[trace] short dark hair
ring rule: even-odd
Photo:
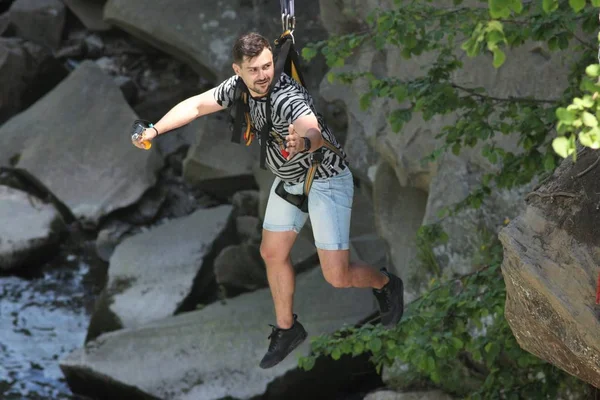
[[[239,37],[236,41],[233,47],[233,59],[236,64],[241,65],[244,60],[244,57],[253,58],[257,56],[266,48],[272,51],[269,41],[261,35],[255,32],[250,32]]]

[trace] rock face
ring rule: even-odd
[[[61,360],[60,365],[71,386],[79,393],[86,394],[93,390],[107,398],[117,398],[106,395],[111,381],[123,384],[153,398],[177,400],[216,400],[229,396],[240,399],[250,399],[265,392],[269,383],[296,368],[298,355],[307,355],[310,337],[335,330],[346,324],[354,324],[368,316],[375,309],[371,290],[359,289],[336,289],[327,284],[317,268],[298,277],[295,304],[299,318],[309,333],[309,339],[275,368],[265,370],[259,369],[258,364],[268,346],[268,324],[273,323],[272,301],[269,289],[263,289],[210,305],[199,311],[190,312],[152,322],[140,327],[105,334]]]
[[[552,177],[539,188],[527,196],[528,205],[525,211],[500,232],[500,238],[504,247],[504,258],[502,269],[507,287],[506,317],[521,347],[573,375],[600,388],[600,313],[594,309],[596,282],[600,269],[600,215],[597,210],[600,176],[600,170],[597,166],[583,175],[584,170],[597,160],[597,152],[588,151],[574,164],[568,159],[563,162]]]
[[[94,63],[86,61],[46,96],[24,112],[12,118],[0,127],[0,146],[4,149],[0,154],[0,165],[8,165],[10,158],[15,156],[19,160],[16,166],[25,170],[36,177],[84,223],[96,224],[102,216],[115,210],[135,203],[145,191],[156,182],[155,171],[164,164],[154,150],[146,151],[135,148],[130,141],[129,129],[136,117],[125,101],[122,94],[111,78],[100,70]]]
[[[503,219],[515,217],[521,209],[515,206],[523,191],[496,190],[477,212],[469,211],[441,221],[437,215],[441,209],[462,200],[479,186],[483,173],[496,171],[482,155],[479,147],[463,150],[458,157],[448,154],[429,164],[421,161],[442,143],[434,137],[446,126],[454,123],[458,115],[437,116],[426,122],[416,113],[399,133],[393,133],[386,119],[392,111],[401,106],[393,99],[374,99],[367,111],[360,109],[360,96],[368,90],[366,82],[358,80],[352,86],[333,84],[324,79],[321,85],[321,95],[328,101],[342,101],[346,106],[349,121],[345,148],[356,176],[373,186],[373,201],[378,221],[378,233],[388,241],[393,253],[392,261],[397,272],[410,278],[414,273],[406,269],[416,251],[413,237],[420,225],[440,222],[450,237],[449,242],[436,249],[441,267],[453,273],[469,273],[472,267],[472,253],[477,244],[479,229],[495,233],[502,225]],[[561,60],[564,54],[547,52],[538,42],[531,42],[507,53],[506,63],[499,69],[494,69],[488,55],[470,59],[459,49],[455,50],[465,67],[452,74],[452,82],[465,87],[485,87],[490,95],[501,98],[530,96],[540,99],[556,99],[566,85],[567,70]],[[343,68],[331,72],[370,72],[383,77],[399,77],[403,80],[410,80],[424,75],[433,64],[436,54],[426,54],[407,60],[402,57],[398,48],[391,46],[380,52],[373,52],[369,45],[356,51]],[[332,23],[325,25],[332,34],[351,31],[363,21],[365,14],[377,8],[387,9],[393,6],[393,1],[362,2],[359,8],[355,0],[320,1],[323,18]],[[494,139],[498,146],[514,151],[516,138],[501,136]],[[523,65],[532,65],[536,73],[532,74]],[[402,243],[397,243],[399,228],[403,235]],[[450,2],[435,2],[441,7]],[[480,6],[470,0],[468,6]]]
[[[134,327],[172,315],[181,307],[183,302],[191,293],[193,288],[200,291],[207,282],[194,284],[201,270],[204,261],[211,252],[215,243],[224,232],[229,222],[232,206],[224,205],[215,208],[201,209],[186,217],[171,221],[145,232],[125,239],[116,249],[110,260],[107,285],[89,325],[88,340],[110,330]],[[205,277],[210,278],[211,274],[206,272]]]
[[[24,267],[30,262],[37,262],[45,256],[54,245],[58,243],[61,234],[66,228],[60,215],[52,205],[43,203],[38,199],[24,192],[4,186],[0,186],[0,237],[0,271]]]

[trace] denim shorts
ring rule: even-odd
[[[298,234],[304,225],[308,216],[310,216],[316,248],[327,250],[349,250],[350,223],[354,189],[353,177],[349,167],[335,176],[324,179],[315,179],[309,192],[308,207],[308,214],[303,212],[277,195],[274,191],[281,178],[276,177],[271,188],[263,224],[265,230],[278,232],[294,230]],[[303,182],[296,184],[285,184],[284,189],[292,194],[303,194]]]

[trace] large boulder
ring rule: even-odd
[[[36,44],[19,38],[8,38],[0,37],[0,125],[10,118],[29,106],[49,91],[67,75],[67,71],[62,67],[58,61],[53,59],[51,52]]]
[[[108,0],[104,10],[104,18],[106,22],[122,29],[185,62],[202,76],[210,81],[217,83],[233,74],[231,51],[235,39],[242,34],[252,30],[258,31],[272,42],[281,34],[281,16],[279,6],[275,3],[262,4],[238,0],[233,1],[181,0],[175,8],[169,0],[157,0],[150,8],[142,0]],[[326,34],[319,20],[315,18],[314,11],[318,6],[317,0],[309,0],[302,3],[302,7],[296,7],[297,24],[302,24],[302,35],[297,38],[300,48],[307,42],[323,39]],[[318,83],[325,72],[322,63],[312,63],[304,68],[308,82]]]
[[[111,29],[110,25],[104,21],[103,17],[104,1],[86,0],[63,0],[65,4],[77,17],[88,30],[93,31],[106,31]]]
[[[17,36],[31,41],[55,51],[60,46],[64,26],[66,19],[66,8],[63,2],[59,0],[15,0],[9,11],[12,25],[15,27]]]
[[[213,208],[201,209],[188,216],[170,221],[144,232],[127,238],[117,247],[110,259],[110,265],[106,287],[99,299],[88,330],[88,341],[105,332],[118,329],[134,327],[172,315],[181,308],[193,292],[203,292],[212,276],[211,271],[203,271],[204,263],[211,253],[219,250],[214,247],[224,240],[223,236],[229,224],[232,207],[227,204]]]
[[[438,390],[424,391],[417,391],[397,392],[386,390],[378,391],[368,394],[363,400],[452,400],[452,397],[447,394],[443,392]]]
[[[44,203],[39,199],[27,193],[5,186],[0,186],[0,240],[0,271],[25,267],[30,267],[32,263],[39,262],[52,255],[52,250],[59,241],[61,235],[66,229],[64,222],[57,210],[50,204]]]
[[[296,368],[298,356],[308,354],[310,337],[336,330],[346,324],[355,324],[369,315],[374,309],[373,295],[367,289],[335,289],[325,282],[319,268],[298,276],[294,307],[309,334],[309,339],[276,367],[264,370],[257,366],[267,348],[268,324],[274,322],[272,298],[269,289],[263,289],[210,305],[198,311],[190,312],[152,322],[140,327],[105,334],[60,361],[61,368],[74,392],[91,395],[92,391],[106,398],[119,398],[110,389],[118,384],[141,396],[175,400],[217,400],[229,396],[239,399],[249,399],[266,392],[269,384]],[[305,388],[305,394],[312,389]]]
[[[0,127],[0,165],[8,165],[11,159],[18,159],[17,167],[25,170],[37,178],[85,224],[95,225],[101,217],[115,210],[135,203],[156,181],[155,173],[164,163],[155,150],[143,151],[133,146],[130,141],[130,127],[136,116],[125,101],[121,92],[110,77],[102,72],[93,62],[85,61],[53,90],[24,112],[12,118]]]
[[[600,169],[595,164],[598,160],[598,152],[588,151],[581,156],[575,164],[569,159],[565,160],[550,179],[526,197],[528,204],[524,212],[501,231],[499,236],[505,250],[502,270],[507,289],[506,318],[518,342],[522,348],[547,361],[586,382],[600,388],[600,312],[595,306],[596,284],[600,271],[600,246],[599,237],[600,217],[597,195],[600,191]]]
[[[227,198],[240,190],[255,188],[256,184],[252,172],[252,167],[258,158],[260,149],[257,140],[249,146],[232,142],[228,126],[228,121],[225,114],[222,112],[215,115],[203,117],[195,122],[197,129],[197,139],[193,146],[189,148],[188,154],[183,163],[183,176],[186,182],[214,195]]]

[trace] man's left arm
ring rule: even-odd
[[[310,114],[308,115],[300,116],[289,125],[289,133],[286,137],[286,148],[289,153],[288,159],[291,159],[295,154],[306,151],[312,152],[323,146],[324,140],[319,125],[318,121],[314,114]],[[307,141],[303,138],[307,138],[310,142],[310,148],[306,148]]]

